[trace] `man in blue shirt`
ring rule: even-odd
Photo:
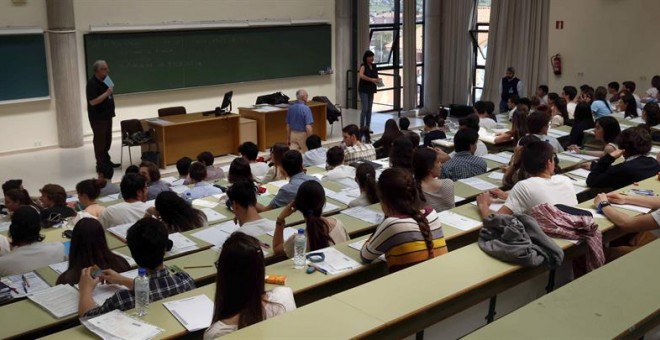
[[[296,102],[289,107],[286,118],[287,124],[287,142],[290,146],[290,149],[299,150],[303,153],[307,151],[306,142],[307,137],[312,134],[313,130],[312,125],[314,122],[311,110],[306,104],[308,97],[307,91],[303,89],[299,89],[296,93]]]
[[[289,183],[281,187],[268,206],[257,204],[257,208],[258,212],[261,212],[270,210],[285,206],[295,199],[298,189],[302,183],[310,180],[319,181],[317,177],[306,175],[303,171],[303,163],[301,153],[295,150],[288,150],[283,156],[281,162],[283,169],[289,179]]]

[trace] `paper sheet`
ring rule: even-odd
[[[359,187],[357,183],[354,179],[346,178],[341,178],[334,181],[340,184],[346,188],[359,189]]]
[[[573,157],[578,158],[582,160],[591,161],[597,160],[600,158],[586,154],[575,153],[570,151],[566,151],[561,154],[564,154]]]
[[[288,240],[291,236],[293,236],[297,233],[297,229],[291,227],[287,227],[283,229],[283,239],[284,241]],[[274,237],[274,235],[275,231],[273,230],[266,233],[272,237]]]
[[[173,242],[173,246],[171,250],[165,254],[169,256],[191,251],[199,248],[195,242],[186,237],[180,233],[173,233],[169,235],[169,239]]]
[[[492,172],[488,175],[488,179],[489,178],[497,180],[503,180],[504,176],[504,173],[500,172]]]
[[[314,264],[325,270],[330,274],[334,275],[342,272],[360,267],[361,265],[360,263],[354,260],[333,247],[329,247],[318,251],[314,251],[314,253],[322,252],[325,256],[325,261]]]
[[[64,273],[68,268],[68,261],[64,261],[59,263],[49,265],[49,267],[59,275],[60,274]]]
[[[11,295],[15,298],[25,297],[26,295],[50,288],[50,285],[46,282],[39,276],[34,272],[34,271],[26,273],[14,275],[3,277],[0,280],[6,285],[13,289]],[[23,282],[23,275],[27,282],[24,287]]]
[[[569,162],[579,163],[583,161],[582,159],[563,153],[560,153],[556,155],[560,160],[571,161]]]
[[[571,133],[557,129],[550,128],[547,134],[556,138],[567,136]]]
[[[177,186],[172,186],[170,189],[180,195],[191,188],[187,187],[189,186],[181,185],[175,185]]]
[[[476,177],[472,177],[470,178],[458,180],[461,182],[478,190],[483,191],[498,188],[498,186],[486,181]]]
[[[126,240],[127,230],[135,223],[125,223],[127,224],[123,224],[108,228],[107,231],[119,237],[124,240]]]
[[[348,209],[342,210],[341,213],[370,223],[377,224],[381,223],[384,218],[384,214],[382,212],[378,212],[364,207],[354,207]]]
[[[649,208],[639,206],[628,204],[612,204],[612,206],[613,206],[627,210],[641,213],[645,214],[652,210]]]
[[[332,199],[347,205],[353,200],[356,198],[354,198],[349,196],[343,192],[336,192],[326,188],[324,188],[326,196]]]
[[[134,259],[130,256],[125,255],[115,250],[112,251],[112,252],[117,255],[122,257],[122,258],[126,259],[130,266],[133,267],[137,266],[137,264]]]
[[[336,211],[340,209],[339,206],[338,206],[326,201],[326,202],[322,210],[322,213],[327,213],[332,211]]]
[[[227,218],[228,217],[210,208],[204,208],[200,210],[206,215],[208,223],[210,224]]]
[[[590,171],[585,169],[577,169],[569,172],[569,174],[585,178],[587,178],[590,173]]]
[[[219,205],[219,202],[214,202],[203,199],[196,199],[192,201],[192,205],[196,207],[209,208],[214,208]]]
[[[77,290],[72,286],[65,284],[63,285],[59,285],[30,294],[28,298],[39,305],[57,318],[61,318],[78,313],[79,294]]]
[[[190,332],[208,328],[211,324],[214,310],[214,303],[205,295],[199,295],[189,298],[162,303],[182,325]]]
[[[508,164],[512,156],[512,154],[511,153],[501,152],[502,153],[492,154],[488,154],[481,156],[482,158],[494,161],[495,162],[503,164]]]
[[[440,146],[449,148],[454,146],[453,140],[448,138],[449,139],[442,139],[432,140],[432,145],[436,146]]]
[[[367,240],[367,238],[365,238],[365,239],[351,243],[348,246],[353,249],[360,251],[363,247]]]
[[[144,322],[137,318],[132,318],[125,313],[118,310],[113,311],[81,322],[82,324],[92,332],[104,339],[129,339],[136,340],[156,338],[163,330],[157,327]]]
[[[238,227],[233,221],[228,221],[221,224],[206,228],[190,235],[215,246],[221,246],[226,240]]]
[[[455,194],[454,198],[454,202],[456,203],[464,201],[465,199],[464,197],[456,196]]]
[[[171,185],[176,181],[177,181],[177,178],[173,176],[168,176],[166,177],[161,177],[161,179],[160,180]]]
[[[465,231],[473,229],[481,226],[482,222],[463,216],[449,210],[438,213],[441,224],[446,225]]]

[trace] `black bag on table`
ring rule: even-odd
[[[325,103],[327,108],[326,115],[329,124],[331,124],[336,121],[338,121],[341,114],[340,110],[325,96],[313,96],[312,101],[318,102]]]
[[[289,100],[289,97],[284,94],[283,93],[278,91],[274,93],[257,97],[256,104],[267,104],[271,105],[284,104],[288,104]]]

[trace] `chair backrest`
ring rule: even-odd
[[[120,123],[122,139],[133,134],[137,132],[144,131],[142,124],[139,119],[129,119],[127,120],[122,120]]]
[[[187,112],[185,107],[183,106],[176,106],[174,107],[170,107],[162,108],[158,109],[158,116],[161,117],[175,115],[186,114]]]

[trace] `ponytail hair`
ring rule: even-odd
[[[301,184],[298,190],[294,203],[295,207],[303,214],[306,222],[306,231],[311,252],[320,249],[328,247],[334,243],[329,234],[330,228],[321,216],[323,208],[326,202],[324,189],[319,182],[310,180]]]
[[[410,216],[418,225],[423,236],[428,252],[429,258],[433,258],[433,241],[428,220],[422,212],[422,202],[415,181],[409,171],[398,168],[389,168],[382,173],[379,179],[378,184],[381,194],[381,204],[394,214]]]
[[[76,190],[79,195],[83,194],[93,201],[97,199],[100,195],[101,188],[105,186],[105,180],[92,179],[88,179],[80,182],[76,185]]]
[[[378,203],[380,201],[379,197],[375,171],[372,165],[368,163],[361,163],[356,169],[356,181],[361,189],[366,193],[368,200],[370,204]]]

